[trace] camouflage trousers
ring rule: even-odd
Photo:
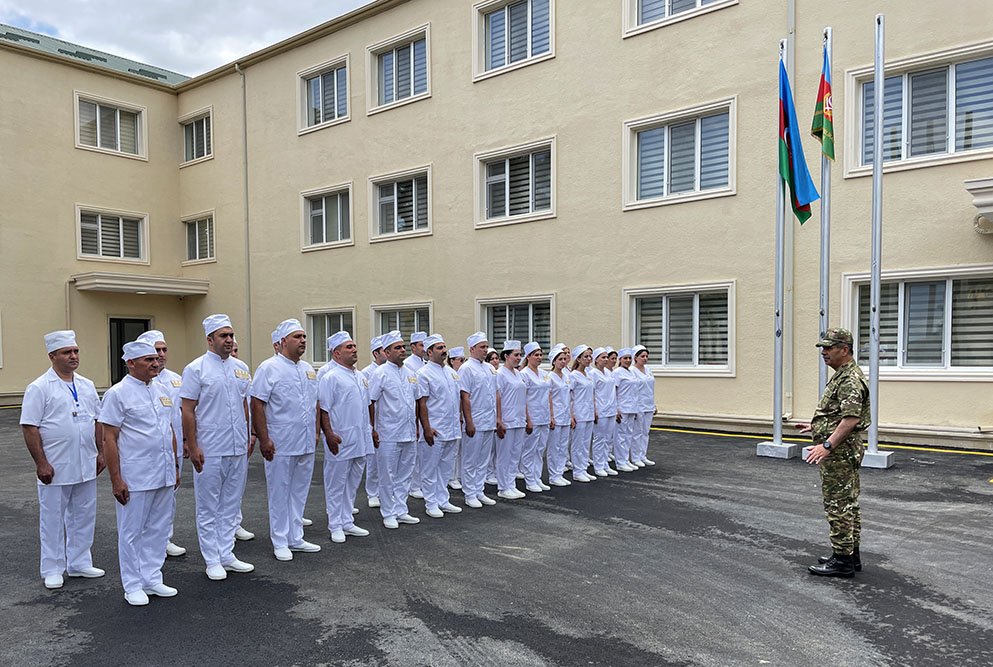
[[[825,513],[829,525],[830,541],[835,554],[850,555],[860,542],[861,522],[859,501],[860,485],[859,472],[864,453],[864,447],[860,441],[840,443],[832,453],[819,464]]]

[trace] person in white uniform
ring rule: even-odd
[[[631,448],[635,438],[635,433],[640,427],[638,417],[640,410],[640,382],[633,374],[630,368],[632,361],[632,348],[623,348],[618,351],[618,364],[613,373],[616,386],[617,409],[620,416],[613,447],[615,466],[618,471],[625,472],[633,472],[639,468],[631,462]]]
[[[588,372],[593,381],[596,413],[597,418],[594,424],[592,447],[592,457],[594,474],[599,477],[619,474],[608,465],[615,437],[618,416],[616,401],[616,388],[614,379],[607,368],[609,354],[607,348],[600,347],[593,351],[594,366]]]
[[[526,366],[519,374],[526,387],[526,402],[528,418],[532,428],[530,433],[526,433],[522,455],[521,467],[524,471],[527,492],[536,492],[549,491],[551,487],[543,483],[541,479],[546,450],[550,431],[551,413],[551,380],[548,372],[539,367],[543,359],[543,351],[537,342],[531,341],[524,346],[524,359]]]
[[[497,486],[496,471],[496,444],[497,438],[494,437],[489,457],[489,461],[487,467],[485,482],[486,485]],[[492,366],[494,372],[498,372],[501,365],[500,355],[495,348],[488,348],[484,362]]]
[[[565,371],[569,356],[562,347],[556,346],[550,352],[549,356],[552,363],[552,369],[549,373],[551,405],[548,442],[546,452],[546,463],[548,471],[549,485],[561,487],[571,485],[564,477],[569,450],[569,439],[571,430],[575,424],[571,415],[571,396],[569,379]]]
[[[50,332],[43,337],[52,368],[27,386],[23,397],[20,424],[27,448],[35,463],[38,483],[40,549],[40,572],[46,588],[55,589],[64,586],[63,573],[71,577],[95,578],[104,576],[104,570],[93,566],[91,554],[96,516],[96,478],[104,468],[102,449],[102,426],[96,421],[100,410],[100,400],[92,381],[75,372],[79,365],[79,353],[74,330]]]
[[[501,357],[503,364],[497,373],[497,390],[500,396],[497,418],[496,473],[498,484],[498,497],[511,500],[523,498],[527,495],[516,488],[516,481],[524,442],[525,432],[531,430],[526,408],[526,387],[517,369],[522,357],[522,344],[518,341],[504,341]]]
[[[461,436],[460,415],[460,391],[458,374],[444,365],[448,347],[440,334],[433,334],[425,339],[424,344],[429,360],[418,373],[419,395],[417,409],[424,443],[421,447],[421,463],[422,489],[424,493],[426,514],[433,518],[442,518],[445,513],[458,513],[463,510],[451,503],[447,482],[453,464],[457,442]]]
[[[480,331],[469,336],[466,342],[469,358],[459,369],[462,418],[464,426],[461,450],[463,454],[461,483],[466,505],[472,508],[480,508],[484,505],[492,505],[497,502],[484,494],[484,485],[495,437],[498,396],[496,386],[497,370],[485,361],[489,348],[485,333]]]
[[[400,523],[417,524],[420,520],[410,515],[407,502],[417,439],[416,416],[416,401],[419,394],[417,376],[402,364],[407,351],[400,331],[392,331],[379,338],[385,357],[385,362],[371,371],[368,377],[374,442],[379,442],[375,452],[379,474],[380,511],[385,528],[397,529]]]
[[[182,375],[181,397],[186,452],[194,469],[193,477],[198,541],[206,566],[206,576],[214,581],[226,579],[228,572],[252,572],[255,566],[236,558],[233,552],[235,534],[247,477],[248,461],[253,449],[249,428],[247,399],[251,378],[248,365],[231,356],[234,340],[234,331],[226,314],[213,314],[202,320],[208,352],[187,364]]]
[[[422,331],[416,331],[411,334],[409,347],[411,352],[403,362],[408,369],[416,375],[426,363],[424,342],[427,337],[427,333]],[[416,450],[411,484],[410,497],[421,499],[425,497],[422,490],[421,457],[424,442],[423,433],[418,433],[418,446]]]
[[[242,523],[243,517],[240,504],[237,519],[238,524],[235,533],[235,539],[239,541],[249,541],[255,538],[255,534],[243,527]],[[239,347],[236,338],[233,341],[233,345],[230,356],[239,359]],[[254,449],[257,439],[253,430],[251,432],[249,449]],[[304,519],[303,524],[308,527],[312,522],[308,519]],[[249,410],[249,427],[251,431],[251,416]]]
[[[587,370],[592,360],[592,350],[586,345],[578,345],[574,351],[575,356],[569,376],[572,402],[572,414],[575,420],[575,427],[571,435],[570,448],[573,481],[586,482],[594,481],[597,477],[588,475],[588,470],[594,423],[597,419],[593,390],[593,382]]]
[[[306,349],[306,333],[298,320],[288,319],[280,323],[276,330],[280,340],[280,352],[262,362],[257,369],[251,387],[251,410],[253,426],[264,461],[270,526],[270,537],[275,558],[281,561],[293,560],[293,552],[316,553],[322,548],[305,540],[302,519],[313,475],[318,423],[317,375],[312,366],[302,359]]]
[[[455,490],[461,490],[462,486],[460,481],[462,472],[462,438],[460,437],[454,459],[451,476],[448,482],[449,488]],[[446,359],[447,365],[454,371],[459,374],[461,366],[465,363],[466,360],[464,348],[460,346],[448,349],[448,355]]]
[[[639,467],[656,465],[647,456],[650,431],[653,417],[657,412],[654,395],[655,385],[654,377],[647,368],[649,353],[646,347],[642,345],[637,345],[632,349],[633,363],[631,369],[632,375],[640,381],[639,387],[640,405],[639,423],[641,430],[636,436],[635,442],[638,449],[632,448],[631,460]]]
[[[158,330],[149,330],[136,338],[136,342],[143,342],[153,345],[159,357],[159,371],[153,380],[171,400],[173,404],[172,426],[177,440],[177,460],[179,464],[179,475],[182,476],[184,463],[182,427],[181,399],[179,394],[182,384],[181,375],[167,368],[168,360],[168,347],[163,333]],[[187,549],[172,542],[175,525],[170,531],[166,551],[168,557],[178,557],[186,554]],[[177,496],[179,492],[178,486],[176,490]]]
[[[327,365],[331,367],[319,381],[319,401],[321,412],[321,426],[329,451],[324,454],[324,482],[328,524],[331,540],[336,543],[344,543],[347,536],[367,536],[370,532],[354,524],[352,512],[366,457],[374,452],[368,386],[368,380],[355,367],[358,360],[358,347],[348,332],[340,331],[329,337],[327,344],[332,356]]]
[[[379,496],[379,481],[377,452],[368,456],[365,462],[365,488],[368,506],[372,508],[381,508],[381,500]],[[373,362],[361,370],[367,381],[371,381],[373,371],[386,362],[382,341],[383,336],[376,336],[371,341],[371,351]]]
[[[116,509],[120,571],[125,600],[132,606],[148,605],[150,596],[173,597],[178,590],[163,583],[162,570],[175,507],[174,490],[178,483],[177,443],[172,426],[173,402],[153,380],[159,369],[159,357],[153,345],[143,342],[131,342],[124,345],[122,358],[127,362],[128,375],[106,392],[99,419],[103,425],[104,449],[114,496],[118,503]]]

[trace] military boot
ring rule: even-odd
[[[851,578],[854,577],[855,571],[853,563],[853,556],[849,555],[833,554],[826,563],[809,566],[808,571],[812,574],[820,576],[839,577]]]
[[[855,547],[852,556],[853,565],[856,572],[862,572],[862,566],[859,547]],[[818,558],[818,563],[824,564],[830,561],[833,556],[822,556]]]

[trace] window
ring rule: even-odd
[[[738,4],[738,0],[626,0],[625,4],[626,24],[625,37],[694,17],[730,6]]]
[[[429,96],[428,27],[424,26],[380,44],[368,48],[371,57],[370,72],[373,83],[370,87],[370,94],[375,93],[375,98],[370,100],[370,105],[375,110],[418,99]]]
[[[119,103],[85,98],[77,94],[77,146],[137,156],[144,156],[143,137],[143,120],[144,110],[140,108],[127,108]]]
[[[187,261],[200,261],[214,259],[214,223],[212,214],[184,221],[186,229],[187,249]]]
[[[316,312],[307,314],[309,342],[308,347],[312,352],[312,358],[315,363],[325,363],[329,360],[326,341],[328,337],[339,331],[347,331],[354,336],[353,321],[353,314],[351,310],[342,311]]]
[[[80,256],[137,260],[144,259],[144,218],[81,210],[79,216]]]
[[[477,155],[483,194],[479,219],[481,223],[502,222],[517,222],[554,216],[553,207],[552,169],[553,147],[552,142],[546,140],[530,145]]]
[[[306,235],[305,242],[306,246],[324,246],[351,241],[351,231],[350,222],[351,214],[349,188],[344,190],[305,195]]]
[[[993,274],[961,276],[916,276],[908,279],[883,281],[880,294],[880,366],[901,369],[993,369]],[[860,364],[868,365],[869,359],[869,323],[870,285],[857,284],[858,323],[855,333],[856,353]]]
[[[345,120],[349,118],[348,100],[347,57],[304,72],[300,74],[303,85],[304,105],[305,109],[303,124],[304,128],[311,128]]]
[[[553,55],[554,2],[550,0],[488,0],[476,5],[481,47],[477,72],[487,73],[517,65],[529,64],[540,57]]]
[[[400,331],[405,341],[409,341],[410,335],[415,331],[431,332],[430,316],[430,309],[428,305],[390,309],[375,309],[375,316],[378,335],[395,330]]]
[[[626,123],[630,130],[630,138],[626,195],[626,205],[651,205],[724,194],[733,194],[733,162],[732,137],[734,100],[727,100],[694,110]]]
[[[211,114],[209,113],[200,117],[182,122],[184,137],[184,163],[205,158],[212,155],[211,118]]]
[[[485,328],[491,344],[498,349],[504,340],[516,340],[526,343],[532,341],[537,341],[546,352],[551,349],[551,300],[535,300],[485,305]]]
[[[373,240],[430,233],[430,169],[422,168],[372,179],[373,213],[372,219],[373,229]]]

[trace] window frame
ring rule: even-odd
[[[151,253],[149,241],[149,213],[123,210],[77,203],[75,209],[76,257],[77,261],[88,261],[118,263],[132,265],[149,265]],[[141,258],[116,257],[110,256],[83,254],[82,249],[81,218],[83,213],[123,217],[136,218],[140,219],[139,239],[141,250]]]
[[[183,115],[177,119],[181,132],[182,153],[179,168],[184,168],[188,166],[213,159],[214,134],[213,107],[211,105]],[[205,118],[209,119],[210,125],[210,150],[203,156],[187,160],[185,152],[185,126]]]
[[[731,280],[694,284],[630,288],[622,289],[622,342],[624,346],[631,346],[638,343],[637,336],[637,299],[649,297],[657,297],[694,295],[704,292],[727,291],[728,299],[728,335],[727,346],[728,358],[726,366],[708,365],[698,366],[676,365],[667,365],[656,363],[650,358],[648,366],[651,373],[657,377],[736,377],[736,295],[736,280]],[[695,348],[699,341],[694,341]]]
[[[430,98],[432,94],[432,61],[430,32],[432,27],[429,22],[366,47],[366,79],[367,101],[367,117],[375,114]],[[378,102],[380,85],[378,59],[380,55],[408,43],[415,42],[423,38],[425,42],[426,90],[402,99],[382,104]],[[413,77],[413,62],[411,62],[411,69]]]
[[[349,306],[309,307],[303,309],[305,330],[309,339],[312,339],[313,327],[312,317],[316,316],[335,315],[347,314],[351,316],[352,322],[352,328],[356,329],[356,308],[353,304]],[[322,341],[309,340],[305,359],[317,368],[319,368],[330,361],[330,358],[323,362],[315,360],[314,351],[321,348],[314,347],[319,344],[324,350],[326,356],[327,354],[326,346],[327,342],[326,339]],[[358,336],[354,330],[349,332],[353,337]]]
[[[73,90],[74,139],[74,146],[78,149],[137,160],[148,161],[148,154],[147,107],[132,103],[92,94],[78,90]],[[102,105],[137,114],[138,118],[136,143],[139,151],[133,154],[119,150],[104,148],[99,145],[99,129],[97,137],[97,146],[92,146],[81,143],[80,132],[80,112],[79,107],[81,101]],[[119,137],[120,133],[118,123],[118,145],[120,145]]]
[[[695,106],[631,120],[623,122],[622,165],[622,211],[628,211],[736,195],[736,155],[737,95]],[[710,115],[726,109],[728,116],[728,183],[725,187],[671,194],[649,199],[638,199],[638,134],[643,131],[669,126]],[[698,141],[695,157],[698,173],[700,160],[700,146]]]
[[[332,59],[296,72],[296,77],[298,92],[297,100],[298,108],[298,136],[301,136],[350,121],[352,109],[351,86],[352,70],[349,53],[345,53]],[[324,121],[308,126],[308,79],[340,68],[344,66],[346,71],[345,78],[346,112],[344,115],[328,121]]]
[[[707,14],[739,4],[739,0],[717,0],[700,6],[695,9],[668,15],[663,18],[644,23],[638,23],[638,16],[639,0],[623,0],[623,17],[622,38],[628,38]]]
[[[421,166],[369,177],[368,197],[369,243],[377,243],[433,235],[433,205],[432,182],[432,163]],[[379,206],[378,187],[383,184],[416,178],[424,174],[427,179],[427,225],[425,229],[385,234],[379,234]]]
[[[323,186],[300,192],[301,246],[301,252],[306,253],[355,245],[355,229],[353,181]],[[331,242],[309,243],[310,216],[309,203],[311,198],[320,196],[324,197],[337,194],[348,194],[349,238]]]
[[[873,79],[874,69],[872,65],[845,70],[844,107],[845,118],[850,120],[844,124],[844,146],[845,150],[844,179],[871,176],[873,169],[872,164],[862,165],[863,84]],[[897,75],[906,76],[993,56],[993,40],[915,56],[887,61],[884,65],[884,78]],[[914,157],[905,157],[899,160],[884,161],[882,172],[886,173],[993,158],[993,146],[968,151],[937,153]],[[902,127],[906,127],[908,111],[907,104],[901,103],[901,111],[903,118]],[[948,132],[951,137],[950,143],[954,141],[952,130],[953,114],[949,114]],[[954,95],[954,80],[948,89],[949,99]],[[904,84],[904,101],[907,93],[905,79]],[[906,136],[902,147],[906,148]]]
[[[488,309],[495,306],[526,305],[532,306],[537,302],[547,302],[549,306],[549,344],[554,345],[557,339],[556,322],[557,312],[556,308],[557,294],[553,292],[543,293],[525,294],[516,296],[484,297],[476,297],[475,302],[475,330],[486,332],[488,336],[492,334],[488,330]],[[499,349],[498,344],[504,342],[490,340],[491,347]],[[533,329],[533,321],[528,328]],[[545,348],[546,358],[549,350]],[[526,343],[531,341],[520,341]]]
[[[217,232],[216,234],[217,224],[216,217],[214,208],[200,212],[183,216],[180,219],[184,226],[184,246],[189,242],[185,235],[189,232],[187,226],[190,222],[195,222],[206,218],[210,218],[212,222],[212,235],[211,244],[213,248],[213,255],[207,258],[193,259],[186,259],[181,262],[181,266],[189,266],[213,263],[217,263]]]
[[[387,312],[405,310],[414,310],[428,308],[428,313],[429,323],[435,322],[434,301],[432,300],[402,303],[384,304],[373,304],[369,306],[370,318],[372,336],[381,335],[388,332],[380,331],[380,313]],[[425,330],[429,334],[433,332]],[[409,340],[404,342],[409,344]]]
[[[474,83],[555,58],[556,0],[549,0],[549,49],[547,53],[532,55],[522,60],[486,70],[486,47],[487,43],[486,26],[486,15],[504,8],[521,0],[483,0],[474,4],[472,9],[473,21],[472,38],[473,60],[473,79]],[[531,27],[532,16],[530,11],[531,6],[529,1],[528,24],[528,39],[530,51]]]
[[[885,365],[879,364],[879,376],[881,381],[928,381],[949,382],[953,381],[980,382],[993,381],[993,367],[976,367],[950,366],[940,367]],[[988,265],[956,266],[917,269],[885,270],[881,273],[881,282],[903,282],[936,281],[988,277],[993,278],[993,263]],[[851,331],[858,341],[858,288],[871,282],[870,272],[842,273],[842,325]],[[945,336],[951,336],[951,325],[947,318],[953,305],[949,297],[946,304]],[[901,314],[904,306],[898,303]],[[863,368],[868,374],[868,364]],[[903,330],[902,320],[898,327]],[[945,354],[950,356],[950,348]]]
[[[557,176],[557,134],[527,143],[502,147],[474,154],[476,177],[474,181],[474,228],[479,229],[503,226],[556,218],[557,190],[556,184]],[[532,154],[546,148],[550,149],[550,209],[515,215],[508,215],[490,219],[486,219],[487,203],[487,183],[486,164],[493,161]],[[530,178],[533,185],[534,175],[532,171]]]

